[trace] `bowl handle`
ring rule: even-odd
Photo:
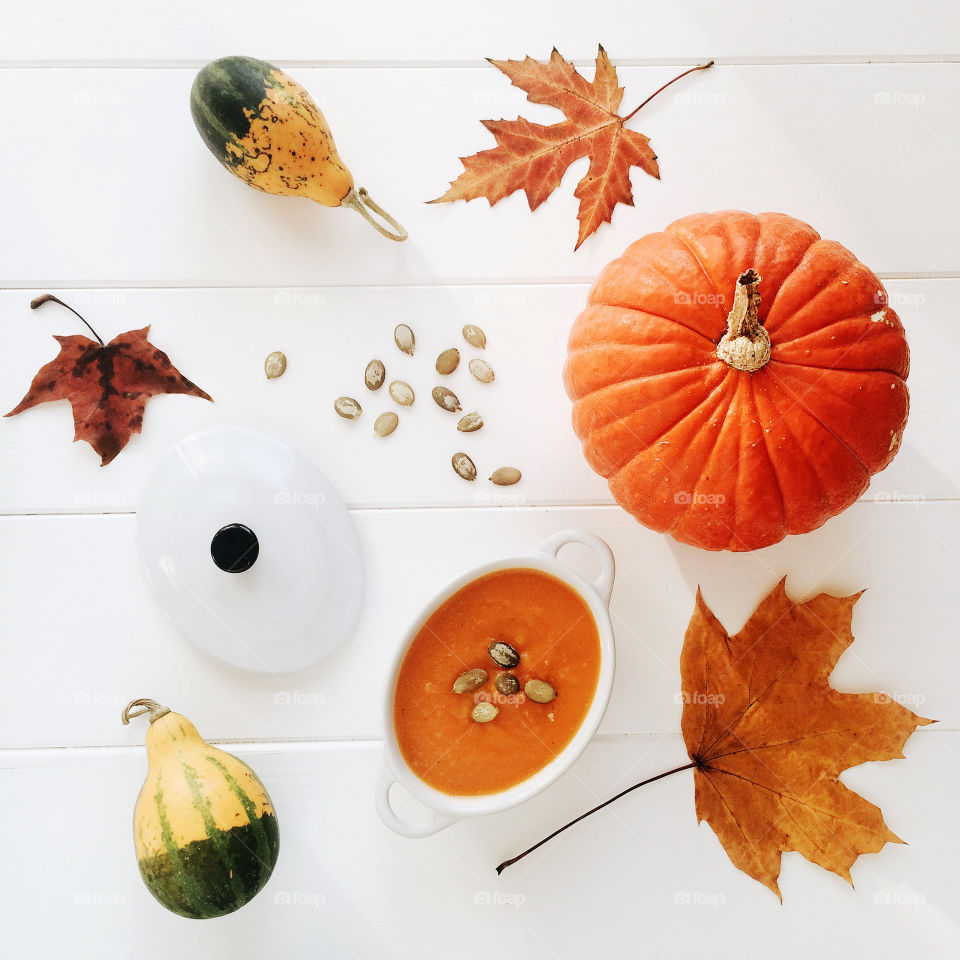
[[[561,548],[570,543],[581,543],[592,549],[600,563],[600,573],[591,583],[605,604],[609,606],[615,575],[615,563],[613,554],[609,546],[597,536],[586,532],[572,529],[559,532],[550,537],[541,544],[538,549],[556,559]]]
[[[436,833],[457,822],[457,818],[433,812],[432,818],[426,824],[414,824],[400,819],[393,809],[390,802],[390,790],[393,784],[398,782],[385,763],[381,770],[375,792],[377,811],[383,823],[402,836],[410,838],[423,838]]]

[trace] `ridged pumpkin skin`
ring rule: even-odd
[[[188,719],[171,711],[152,722],[146,736],[149,769],[135,807],[134,832],[136,854],[142,878],[153,896],[167,909],[187,918],[211,918],[231,913],[250,901],[267,882],[277,861],[279,842],[276,816],[267,791],[255,773],[239,759],[206,743]]]
[[[813,530],[854,502],[867,488],[871,475],[885,468],[896,454],[907,418],[909,354],[903,328],[876,276],[838,243],[821,239],[811,226],[781,213],[722,212],[689,216],[637,241],[602,271],[571,331],[563,380],[573,406],[573,425],[591,468],[606,478],[616,500],[646,526],[703,549],[748,551],[779,542],[785,535]],[[769,360],[754,373],[732,367],[717,355],[741,275],[752,268],[760,277],[758,319],[770,336]]]
[[[304,196],[326,206],[338,207],[355,184],[351,175],[338,154],[326,120],[308,93],[287,74],[266,62],[249,57],[233,56],[214,60],[199,72],[191,88],[190,103],[194,124],[209,149],[226,169],[254,188],[275,195]]]

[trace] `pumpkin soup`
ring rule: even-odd
[[[400,666],[394,698],[394,724],[400,752],[412,771],[430,786],[450,795],[476,795],[503,791],[534,775],[564,750],[585,719],[597,689],[601,652],[598,628],[586,600],[560,579],[530,567],[497,571],[472,580],[437,608],[416,634]]]

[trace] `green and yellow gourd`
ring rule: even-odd
[[[152,895],[167,909],[187,918],[212,918],[231,913],[249,902],[266,884],[278,859],[279,841],[277,820],[269,795],[256,774],[243,761],[205,742],[189,719],[149,699],[137,699],[128,704],[121,717],[124,724],[137,715],[148,714],[150,723],[146,738],[148,772],[136,804],[134,816],[134,842],[141,876]]]
[[[370,198],[364,188],[356,191],[352,175],[340,158],[325,118],[306,90],[279,68],[258,59],[232,55],[212,62],[201,69],[194,80],[190,97],[192,118],[205,144],[224,167],[247,184],[263,192],[284,196],[302,196],[329,207],[344,206],[359,211],[381,234],[399,242],[406,239],[408,232]],[[384,219],[396,232],[387,231],[371,217],[370,211]]]

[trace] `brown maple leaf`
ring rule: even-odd
[[[770,888],[778,897],[781,852],[794,851],[851,882],[850,868],[860,854],[879,851],[887,842],[902,842],[885,826],[880,809],[843,785],[838,778],[841,771],[865,762],[903,757],[902,748],[917,726],[930,723],[883,694],[843,694],[829,686],[829,676],[842,652],[852,643],[851,612],[860,595],[837,598],[823,593],[802,604],[789,601],[783,580],[761,603],[740,632],[731,638],[698,594],[680,658],[683,693],[682,734],[694,768],[696,817],[709,823],[734,865]]]
[[[554,831],[550,835],[497,867],[498,874],[570,827],[640,787],[693,768],[697,818],[708,821],[734,865],[779,894],[778,880],[782,852],[794,851],[852,883],[849,869],[861,854],[878,851],[888,842],[901,842],[884,823],[880,809],[839,782],[841,771],[868,761],[902,758],[902,746],[918,726],[934,722],[916,715],[883,693],[842,694],[830,686],[829,677],[842,652],[853,642],[851,627],[852,608],[861,594],[839,598],[821,594],[802,604],[789,601],[783,580],[761,603],[738,635],[730,637],[699,594],[686,634],[680,662],[683,691],[682,734],[691,762],[636,783]]]
[[[13,416],[41,403],[65,399],[71,402],[75,425],[75,440],[86,440],[101,457],[101,466],[110,463],[123,448],[133,434],[141,432],[144,409],[148,398],[160,394],[185,394],[213,400],[208,394],[182,375],[171,363],[167,355],[147,340],[149,326],[121,334],[105,345],[98,335],[96,342],[83,335],[55,336],[61,347],[58,356],[38,370],[27,393],[16,407],[4,416]],[[72,308],[50,295],[32,301],[31,308],[50,301]]]
[[[549,126],[524,120],[483,120],[483,125],[495,136],[498,146],[461,159],[464,171],[443,195],[429,203],[487,198],[491,206],[521,188],[525,193],[532,212],[556,189],[569,165],[582,157],[590,156],[589,170],[577,185],[579,235],[575,249],[604,222],[610,222],[616,203],[634,205],[629,172],[635,165],[659,180],[657,159],[645,135],[626,128],[625,122],[667,86],[691,72],[711,66],[712,62],[681,73],[623,118],[617,112],[624,92],[603,46],[599,46],[593,82],[588,82],[554,47],[549,62],[541,63],[528,56],[522,61],[488,60],[511,80],[512,84],[525,91],[529,101],[561,109],[567,119]]]

